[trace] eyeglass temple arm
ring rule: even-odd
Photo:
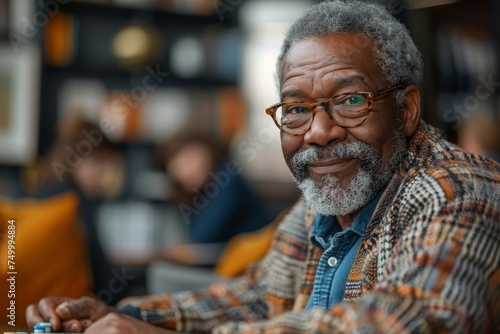
[[[385,94],[395,90],[403,89],[406,86],[402,84],[400,84],[375,92],[375,96],[374,99],[379,97]]]

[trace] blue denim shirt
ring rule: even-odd
[[[313,290],[306,306],[306,309],[315,308],[321,308],[326,309],[343,300],[346,282],[360,244],[368,223],[371,218],[383,192],[384,191],[380,191],[375,198],[370,201],[360,212],[349,227],[343,231],[340,226],[336,217],[318,214],[313,224],[311,232],[311,241],[315,246],[325,250],[320,259],[315,278]]]

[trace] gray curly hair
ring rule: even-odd
[[[420,53],[413,42],[406,28],[381,5],[371,4],[359,1],[352,1],[346,2],[336,0],[332,1],[326,1],[313,6],[303,13],[292,25],[287,33],[278,58],[277,71],[277,78],[278,88],[281,84],[282,68],[282,62],[291,46],[307,37],[320,37],[333,33],[362,33],[375,41],[375,54],[379,65],[389,82],[393,84],[416,85],[422,80],[423,72],[423,64]],[[400,107],[404,102],[404,92],[399,91],[395,93],[396,102]]]

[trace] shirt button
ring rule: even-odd
[[[329,266],[333,267],[334,266],[338,263],[338,261],[336,257],[330,257],[327,262]]]

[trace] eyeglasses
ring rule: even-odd
[[[266,114],[270,115],[278,127],[282,132],[291,136],[297,136],[305,134],[311,127],[314,117],[317,111],[317,107],[322,106],[333,123],[344,128],[352,128],[360,125],[366,120],[368,115],[372,108],[373,101],[392,91],[403,89],[405,85],[399,84],[373,92],[359,92],[345,93],[333,96],[323,102],[307,103],[309,102],[285,102],[276,104],[266,109]]]

